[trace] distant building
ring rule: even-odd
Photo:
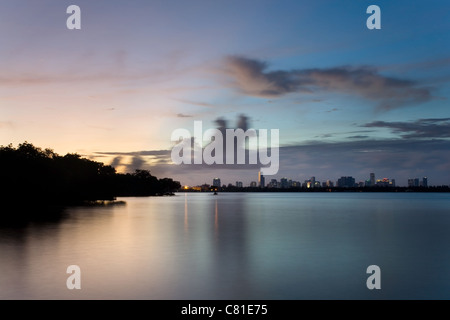
[[[293,181],[292,183],[292,187],[297,188],[301,187],[301,183],[298,181]]]
[[[256,188],[257,186],[257,182],[256,181],[252,181],[250,184],[250,187],[252,187]]]
[[[280,183],[280,187],[284,189],[288,188],[288,179],[286,178],[281,178]]]
[[[305,180],[303,186],[305,188],[312,188],[312,184],[311,180]]]
[[[271,179],[271,181],[269,187],[274,188],[278,188],[278,181],[275,179]]]
[[[391,186],[391,183],[389,179],[388,178],[384,178],[382,179],[378,179],[376,183],[376,186],[383,187],[387,187]]]
[[[219,188],[221,187],[221,182],[220,178],[214,178],[213,181],[213,186]]]
[[[337,180],[337,186],[343,188],[348,188],[355,187],[355,180],[353,177],[349,176],[344,176]]]
[[[408,187],[420,187],[423,183],[423,179],[421,182],[419,178],[413,178],[415,179],[410,178],[409,180],[408,178]]]
[[[326,186],[329,187],[334,187],[334,185],[333,181],[329,180],[326,181]]]
[[[376,181],[375,179],[375,175],[374,173],[370,173],[370,180],[369,178],[370,185],[368,186],[375,186]]]
[[[428,187],[428,178],[427,177],[423,177],[422,182],[422,186],[426,188]]]
[[[243,187],[243,185],[242,181],[236,181],[236,187],[241,188]]]
[[[317,182],[314,176],[309,179],[310,180],[305,180],[303,186],[305,188],[320,188],[321,186],[320,182],[318,180]]]
[[[264,188],[265,186],[265,178],[261,172],[261,170],[258,174],[258,183],[259,187]]]

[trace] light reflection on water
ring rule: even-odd
[[[0,299],[381,299],[450,299],[450,216],[450,194],[326,193],[224,193],[217,195],[188,193],[170,197],[138,198],[123,198],[128,203],[123,206],[67,208],[60,220],[30,224],[25,227],[0,227]],[[373,263],[381,267],[381,290],[371,291],[366,288],[366,268]],[[66,267],[74,264],[81,267],[81,290],[67,290],[66,285]]]

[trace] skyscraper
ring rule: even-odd
[[[422,186],[426,188],[428,187],[428,181],[427,177],[423,177],[422,182]]]
[[[375,175],[374,173],[370,173],[370,186],[372,186],[372,187],[376,185]]]
[[[265,179],[262,173],[261,174],[261,170],[258,174],[258,183],[259,187],[264,188],[265,186]]]
[[[215,187],[219,187],[217,188],[221,187],[221,182],[220,178],[214,178],[213,181],[213,186]]]

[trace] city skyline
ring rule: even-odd
[[[201,184],[212,176],[226,176],[231,182],[239,180],[254,181],[254,167],[241,165],[216,167],[205,165],[178,166],[171,161],[171,133],[180,128],[193,132],[194,121],[203,121],[205,130],[230,128],[279,130],[280,158],[278,177],[288,176],[296,180],[316,175],[317,179],[338,179],[336,172],[361,178],[369,171],[381,172],[403,184],[410,178],[427,176],[436,185],[450,185],[450,113],[448,107],[450,95],[449,73],[450,23],[446,16],[447,1],[439,0],[432,3],[413,1],[376,1],[381,10],[381,30],[371,30],[366,27],[368,1],[349,1],[345,3],[326,1],[260,0],[257,5],[247,1],[136,1],[131,5],[124,1],[42,1],[18,0],[4,3],[0,12],[0,66],[3,71],[0,81],[0,145],[17,145],[26,141],[43,148],[50,148],[59,154],[74,153],[114,166],[120,172],[132,172],[136,169],[150,170],[155,176],[168,176],[188,185]],[[73,3],[81,7],[81,30],[68,30],[66,8]]]
[[[384,187],[388,186],[393,187],[439,187],[443,186],[448,187],[448,184],[440,185],[430,184],[427,176],[419,178],[409,178],[406,183],[397,183],[398,181],[394,177],[389,178],[385,177],[377,179],[374,173],[369,174],[368,179],[364,180],[356,179],[352,176],[340,176],[339,178],[332,180],[331,179],[319,180],[314,176],[304,180],[295,180],[288,177],[279,177],[277,178],[271,177],[266,183],[265,176],[258,172],[258,178],[254,180],[245,182],[236,179],[235,183],[216,177],[212,179],[212,183],[204,182],[203,184],[193,185],[182,185],[185,187],[199,187],[203,185],[209,185],[214,187],[233,186],[241,188],[241,187],[262,187],[275,188],[300,187],[304,188],[325,187],[339,187],[339,180],[343,179],[353,179],[354,186],[363,187],[374,187],[379,186]],[[346,185],[342,185],[340,186],[349,187]],[[261,185],[261,181],[263,181],[262,186]],[[276,185],[273,184],[275,180]]]

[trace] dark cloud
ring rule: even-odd
[[[123,157],[119,156],[115,157],[114,158],[110,164],[111,166],[116,167],[119,165],[120,165],[121,162]]]
[[[249,117],[243,114],[242,114],[238,116],[237,127],[238,128],[243,129],[245,132],[248,128],[249,130]]]
[[[421,86],[410,80],[384,76],[380,74],[376,68],[367,66],[359,67],[346,66],[322,69],[297,69],[284,71],[280,70],[268,71],[268,64],[262,61],[236,56],[228,56],[226,60],[226,71],[232,80],[232,85],[243,93],[249,95],[263,97],[274,97],[295,92],[309,92],[332,91],[358,95],[377,102],[379,108],[387,110],[411,104],[429,101],[432,97],[430,89]]]
[[[366,139],[370,137],[366,135],[353,135],[355,136],[350,136],[347,138],[352,139]]]
[[[94,157],[114,156],[113,160],[108,164],[116,168],[120,166],[125,166],[125,172],[133,172],[137,169],[149,169],[150,167],[146,157],[151,157],[152,163],[170,163],[170,150],[154,150],[150,151],[123,152],[96,152]],[[127,158],[127,157],[131,157],[131,163]]]
[[[406,139],[417,138],[450,138],[450,118],[431,118],[429,119],[420,119],[415,121],[409,122],[394,122],[376,121],[369,123],[365,124],[364,127],[385,128],[389,128],[395,133]]]
[[[136,170],[145,168],[146,161],[140,156],[135,156],[132,158],[132,162],[127,166],[128,170],[129,171],[133,172]]]

